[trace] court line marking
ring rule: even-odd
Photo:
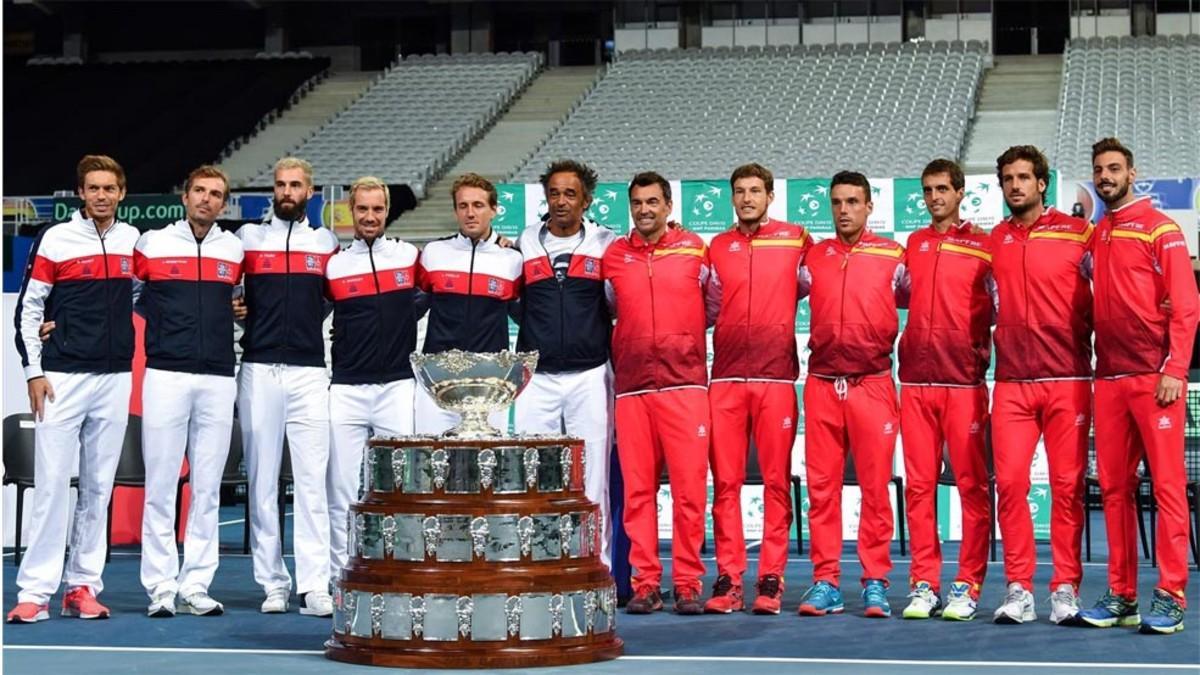
[[[1142,669],[1195,670],[1200,669],[1200,665],[1171,663],[1163,664],[1054,662],[1042,661],[971,661],[965,660],[943,661],[930,660],[814,658],[810,657],[747,657],[725,656],[672,656],[633,655],[618,657],[618,661],[674,662],[710,661],[732,663],[826,664],[837,665],[875,665],[969,667],[1051,667],[1081,669],[1088,668],[1121,669]],[[173,653],[255,655],[325,655],[323,650],[246,649],[216,648],[131,647],[63,645],[4,645],[3,650],[36,651],[107,652],[120,653]]]

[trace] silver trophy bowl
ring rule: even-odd
[[[459,425],[442,434],[446,438],[476,439],[502,437],[503,433],[490,425],[487,418],[490,413],[506,409],[529,382],[536,368],[538,352],[515,352],[477,353],[456,350],[430,354],[413,353],[410,358],[417,381],[440,407],[460,414],[462,419]]]

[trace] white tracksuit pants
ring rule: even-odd
[[[610,547],[611,531],[609,501],[609,461],[612,442],[614,405],[612,372],[609,364],[583,371],[560,373],[535,373],[530,382],[515,402],[515,428],[518,433],[564,433],[585,440],[586,465],[585,470],[585,495],[600,506],[602,543],[601,558],[604,564],[611,567]]]
[[[107,549],[107,512],[114,476],[122,450],[129,412],[131,373],[106,374],[46,372],[46,377],[54,390],[54,401],[46,399],[43,419],[35,422],[35,488],[27,548],[17,575],[18,601],[46,604],[63,581],[68,588],[87,585],[98,596],[103,589],[102,575]],[[79,493],[74,512],[73,529],[69,511],[70,481],[76,457],[79,463]],[[70,554],[63,566],[69,531],[70,535]]]
[[[331,577],[336,579],[348,559],[347,514],[351,503],[357,499],[363,476],[363,456],[368,438],[372,435],[396,436],[413,434],[414,396],[414,380],[410,378],[381,384],[348,385],[336,384],[330,386],[330,417],[332,441],[327,481],[329,500],[331,556]]]
[[[456,426],[461,421],[461,416],[457,413],[440,408],[437,404],[422,387],[417,385],[415,395],[415,428],[417,434],[430,435],[438,435]],[[508,428],[508,409],[488,414],[488,422],[499,431],[506,432]]]
[[[151,597],[159,590],[169,590],[185,596],[198,591],[207,592],[218,567],[220,484],[230,446],[234,399],[237,387],[234,377],[187,373],[146,368],[143,384],[143,453],[146,472],[145,498],[142,525],[141,583]],[[185,532],[183,566],[180,570],[175,534],[175,515],[178,480],[185,451],[189,462],[190,505]]]
[[[291,579],[283,559],[278,518],[278,488],[285,431],[290,451],[294,478],[294,537],[296,588],[299,595],[315,591],[328,592],[329,572],[329,519],[326,490],[326,475],[329,456],[328,377],[324,368],[243,362],[239,373],[237,400],[248,476],[251,519],[251,542],[255,580],[268,593],[274,589],[291,589]]]

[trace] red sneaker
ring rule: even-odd
[[[77,617],[83,619],[107,619],[110,615],[109,609],[98,602],[88,586],[78,586],[68,590],[63,599],[61,616],[68,617]]]
[[[752,610],[753,614],[772,614],[776,615],[780,613],[784,587],[783,579],[779,576],[774,574],[769,574],[760,578],[756,585],[757,596],[753,604]]]
[[[637,589],[634,597],[626,604],[626,613],[631,614],[648,614],[663,609],[663,601],[660,593],[657,588],[648,586]]]
[[[33,623],[49,619],[48,604],[38,604],[30,602],[20,602],[8,613],[6,619],[7,623]]]
[[[689,587],[675,586],[674,591],[675,600],[674,603],[674,610],[676,614],[683,615],[699,615],[704,613],[705,609],[700,597],[700,589]]]
[[[704,606],[704,613],[727,614],[736,611],[742,611],[744,607],[743,590],[740,584],[735,585],[729,575],[720,575],[714,584],[712,595]]]

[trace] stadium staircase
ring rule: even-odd
[[[976,114],[966,142],[963,164],[967,174],[995,172],[995,160],[1009,146],[1019,144],[1033,144],[1049,155],[1054,147],[1054,137],[1058,122],[1058,101],[1062,78],[1062,59],[1060,55],[1037,55],[1033,56],[996,56],[994,67],[986,71]]]
[[[502,182],[561,124],[571,110],[597,81],[600,69],[591,66],[549,68],[539,74],[489,130],[435,181],[426,188],[425,197],[415,209],[403,214],[389,226],[389,234],[417,243],[429,241],[454,232],[456,228],[451,205],[450,188],[457,176],[467,172],[475,172],[497,183]]]

